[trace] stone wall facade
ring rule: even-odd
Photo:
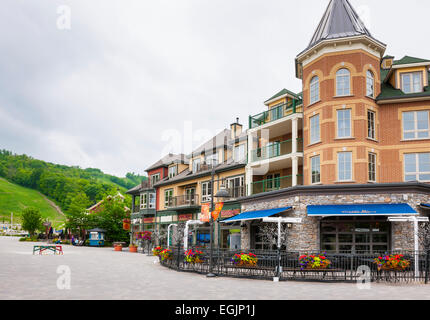
[[[372,204],[383,203],[385,204],[406,203],[423,216],[428,216],[430,211],[421,208],[420,203],[430,203],[430,194],[420,193],[388,193],[384,192],[382,193],[371,193],[331,194],[299,195],[285,196],[275,195],[272,197],[265,196],[262,200],[255,199],[242,202],[242,212],[293,206],[293,211],[288,211],[286,215],[292,217],[302,218],[302,224],[293,224],[289,234],[287,245],[289,250],[320,251],[320,224],[321,218],[307,216],[307,205],[360,204]],[[414,250],[414,240],[413,223],[407,222],[397,222],[391,224],[391,242],[390,246],[392,250]],[[250,249],[251,239],[249,221],[242,229],[242,250]]]

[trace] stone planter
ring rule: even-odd
[[[136,246],[130,246],[129,248],[129,252],[136,253],[137,253],[137,251],[138,247]]]

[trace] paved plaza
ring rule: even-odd
[[[430,285],[398,285],[372,284],[371,290],[359,290],[355,284],[332,283],[288,282],[275,283],[270,281],[226,278],[207,278],[201,275],[189,273],[179,273],[165,268],[156,263],[156,258],[128,252],[116,252],[111,248],[98,248],[63,246],[64,256],[44,255],[32,255],[33,243],[19,241],[14,237],[0,237],[0,299],[120,299],[183,300],[218,299],[229,300],[253,300],[266,299],[270,300],[291,299],[430,299]],[[67,266],[70,270],[70,289],[61,290],[57,288],[57,279],[65,275],[59,266]]]

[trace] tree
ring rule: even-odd
[[[430,223],[421,223],[419,227],[418,236],[420,245],[423,250],[428,251],[430,250]]]
[[[43,221],[42,216],[39,210],[35,208],[27,208],[23,211],[22,216],[22,228],[27,231],[28,231],[31,236],[35,236],[34,235],[37,230],[43,230],[43,224],[42,226]]]
[[[260,228],[260,232],[264,242],[270,245],[270,249],[276,248],[278,244],[278,224],[276,223],[263,223],[261,227]],[[287,245],[288,228],[286,224],[281,224],[281,240],[280,238],[281,247]]]
[[[106,230],[106,239],[113,242],[129,242],[129,236],[128,231],[123,229],[123,221],[125,218],[129,218],[129,214],[126,212],[124,204],[121,199],[108,196],[103,202],[101,211],[95,214],[97,227],[101,228]]]

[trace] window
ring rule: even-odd
[[[320,141],[320,116],[318,115],[316,115],[310,118],[310,142],[311,144],[316,143]]]
[[[415,154],[405,154],[404,160],[405,164],[405,182],[413,181],[430,182],[430,153],[417,153]]]
[[[321,250],[340,253],[378,253],[382,254],[386,252],[390,249],[390,222],[386,222],[386,217],[329,217],[322,220],[320,228],[321,232]]]
[[[367,113],[368,131],[368,138],[372,139],[376,139],[375,130],[375,112],[368,110]]]
[[[412,139],[421,139],[430,138],[430,124],[429,126],[430,118],[430,111],[415,111],[413,112],[403,112],[403,139],[407,140]]]
[[[199,158],[195,158],[197,159],[193,159],[192,164],[192,169],[194,173],[198,171],[200,169],[201,159]]]
[[[152,186],[157,183],[160,179],[160,175],[158,172],[157,174],[151,175],[151,184]]]
[[[372,153],[369,153],[368,156],[368,180],[372,182],[376,182],[376,154]]]
[[[337,138],[347,138],[351,137],[351,109],[344,109],[342,110],[338,110],[337,113]]]
[[[320,77],[316,76],[314,77],[313,77],[310,83],[310,104],[312,104],[318,101],[319,99],[319,78]]]
[[[281,105],[274,106],[274,107],[270,109],[270,113],[271,121],[274,121],[282,118],[283,116],[283,104],[279,104]]]
[[[218,163],[218,153],[213,153],[215,154],[207,155],[205,157],[205,163],[208,165],[216,166]]]
[[[168,189],[170,190],[165,190],[165,202],[164,202],[166,207],[168,207],[172,205],[171,201],[173,197],[173,189]]]
[[[350,74],[349,70],[345,69],[340,69],[336,74],[336,95],[339,96],[345,96],[350,95]]]
[[[276,157],[280,156],[280,141],[274,141],[269,143],[268,143],[266,147],[267,153],[267,157],[270,158]]]
[[[311,171],[312,180],[312,184],[319,183],[320,183],[320,173],[321,175],[320,166],[320,156],[316,156],[311,158],[311,167],[312,173]]]
[[[240,162],[246,159],[245,152],[245,144],[241,144],[237,146],[236,146],[234,150],[234,161],[236,162]]]
[[[275,174],[273,175],[268,175],[267,178],[267,190],[276,190],[280,188],[280,174]]]
[[[141,201],[140,208],[142,209],[146,209],[147,207],[147,194],[145,193],[143,194],[141,194],[140,199],[141,197]]]
[[[189,205],[193,205],[196,204],[196,189],[194,188],[189,188],[184,191],[186,191],[186,195],[185,204]]]
[[[155,209],[156,207],[156,193],[149,193],[149,208],[151,209]]]
[[[245,196],[244,181],[244,176],[237,176],[239,177],[229,178],[227,180],[227,187],[229,190],[232,198],[237,198]]]
[[[369,97],[374,98],[374,76],[373,74],[369,69],[366,74],[366,95]]]
[[[405,93],[416,93],[421,92],[423,91],[422,76],[422,72],[414,72],[412,73],[404,73],[401,75],[402,85],[402,91]]]
[[[202,202],[207,202],[211,201],[211,199],[212,187],[211,182],[206,182],[202,183]]]
[[[342,152],[338,153],[338,180],[341,181],[351,181],[352,179],[352,153],[350,152]]]
[[[168,168],[168,172],[169,178],[172,178],[176,176],[177,174],[177,166],[173,166]]]

